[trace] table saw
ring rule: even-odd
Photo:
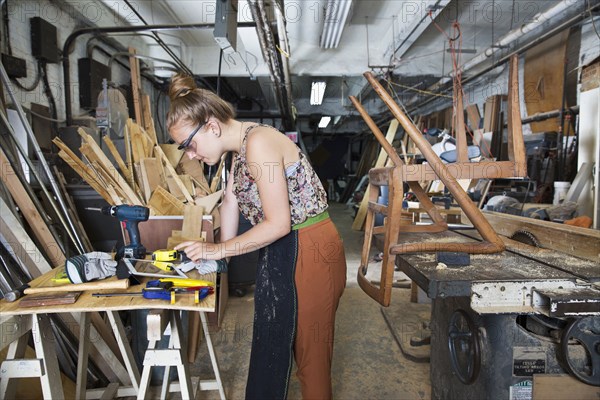
[[[484,255],[471,254],[469,266],[454,267],[438,262],[434,253],[415,253],[399,255],[396,260],[397,268],[406,274],[422,288],[432,300],[431,323],[431,369],[432,397],[438,399],[455,399],[464,398],[531,399],[533,374],[570,374],[588,385],[600,386],[600,263],[536,247],[507,239],[507,250],[501,253]],[[477,242],[480,238],[476,230],[460,230],[433,235],[420,233],[402,234],[400,243]]]

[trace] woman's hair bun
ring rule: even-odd
[[[180,97],[185,96],[197,88],[194,78],[192,76],[180,73],[178,73],[172,77],[171,82],[169,89],[169,96],[172,101]]]

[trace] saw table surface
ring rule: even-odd
[[[470,296],[473,283],[484,282],[559,280],[570,280],[574,281],[583,279],[592,282],[600,281],[600,264],[554,251],[530,246],[517,242],[506,240],[509,242],[505,251],[495,254],[470,254],[470,266],[458,267],[450,267],[438,264],[435,253],[413,253],[399,255],[396,260],[397,267],[418,284],[430,298]],[[476,243],[480,237],[475,229],[457,232],[447,231],[435,235],[424,233],[401,234],[399,243],[445,243],[449,242]]]

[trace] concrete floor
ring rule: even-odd
[[[352,231],[353,212],[343,204],[333,203],[330,207],[330,214],[337,226],[344,241],[348,266],[347,285],[337,313],[333,365],[333,390],[335,399],[430,399],[429,364],[411,361],[403,355],[397,342],[385,321],[379,305],[368,297],[358,286],[356,280],[363,240],[363,233]],[[214,347],[217,355],[225,393],[228,399],[243,399],[251,345],[253,310],[253,293],[251,289],[244,297],[230,297],[222,325],[219,330],[211,330]],[[416,315],[409,301],[410,289],[394,289],[391,308],[406,310],[406,319],[395,321],[397,331],[404,332]],[[192,368],[192,376],[207,380],[213,377],[206,348],[202,342],[196,362]],[[288,399],[301,399],[299,384],[293,371]],[[218,392],[199,392],[196,399],[218,399]],[[422,306],[418,311],[423,316]],[[399,272],[396,279],[402,279]]]

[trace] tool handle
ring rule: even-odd
[[[173,294],[169,291],[165,290],[149,290],[143,289],[142,292],[144,298],[147,299],[155,299],[168,300],[172,300],[172,298]]]
[[[68,284],[60,286],[37,287],[33,288],[28,288],[24,290],[24,294],[46,293],[53,292],[62,292],[81,291],[94,290],[117,289],[127,289],[129,286],[129,279],[118,279],[120,280],[98,281],[76,284]]]

